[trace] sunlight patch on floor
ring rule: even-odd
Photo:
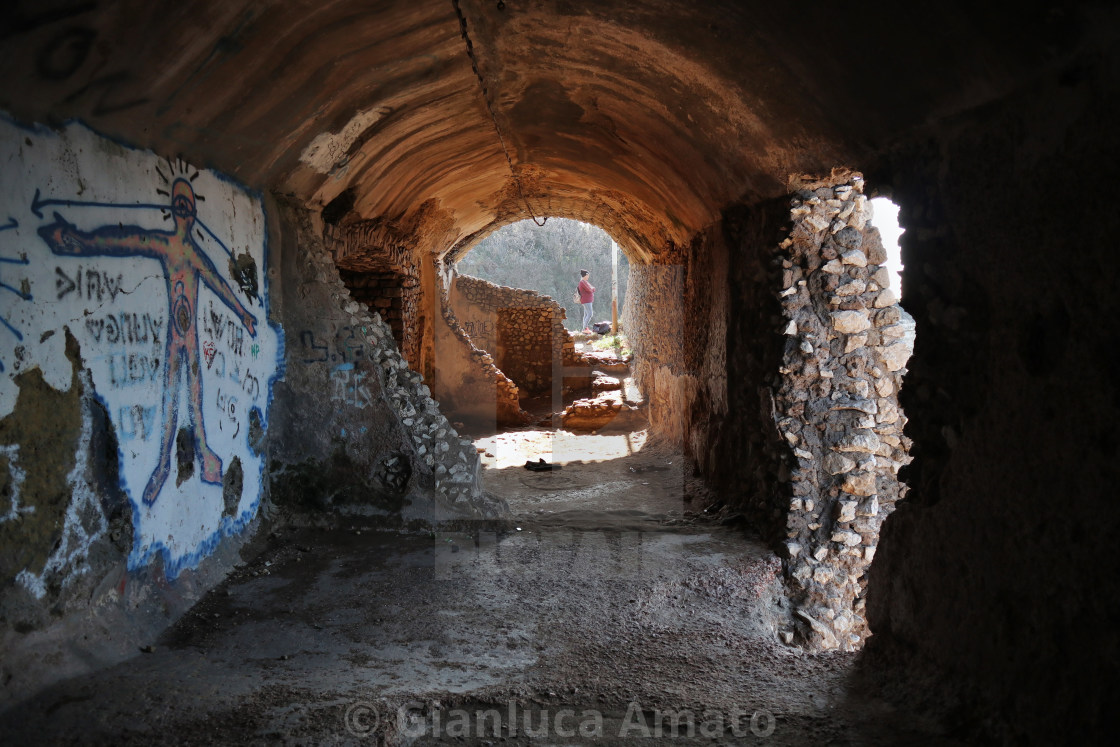
[[[578,434],[565,431],[528,430],[507,432],[474,440],[474,445],[479,449],[483,467],[487,469],[502,469],[521,466],[528,460],[536,461],[542,458],[547,462],[563,465],[574,462],[592,463],[618,459],[638,453],[646,442],[649,433],[644,430],[631,433],[602,435]]]

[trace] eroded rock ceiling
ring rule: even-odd
[[[224,170],[251,186],[290,194],[315,207],[326,205],[349,189],[339,221],[378,218],[404,224],[434,252],[465,246],[500,225],[537,214],[593,221],[614,234],[634,254],[648,258],[686,241],[734,200],[779,194],[790,174],[855,164],[900,137],[1002,94],[1060,53],[1050,32],[1067,21],[1060,8],[1030,19],[1012,35],[998,12],[980,7],[924,6],[884,12],[854,7],[812,9],[783,3],[556,0],[412,0],[408,2],[211,0],[27,3],[10,6],[3,24],[0,107],[23,119],[54,122],[76,117],[110,136]],[[464,17],[479,75],[473,69],[457,11]]]

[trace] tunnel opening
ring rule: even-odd
[[[604,393],[609,389],[623,389],[623,377],[610,377],[606,368],[618,374],[629,362],[629,350],[624,350],[622,335],[609,335],[628,286],[629,264],[608,233],[597,226],[570,219],[553,218],[541,225],[531,220],[518,221],[497,230],[460,256],[455,265],[450,296],[455,313],[470,340],[493,357],[496,367],[517,384],[521,406],[537,419],[555,417],[562,426],[592,430],[619,413],[617,397]],[[600,331],[581,332],[581,316],[589,316]],[[600,395],[575,405],[576,398]],[[591,411],[599,411],[599,417],[588,420]]]
[[[566,312],[565,326],[569,331],[580,332],[580,305],[572,297],[579,280],[579,269],[587,269],[597,285],[594,321],[609,319],[611,304],[611,277],[617,273],[617,307],[623,309],[629,277],[629,262],[626,252],[619,252],[615,271],[612,261],[614,241],[608,232],[597,226],[572,219],[552,218],[542,226],[531,220],[522,220],[503,227],[479,242],[456,261],[456,269],[460,274],[476,277],[498,285],[536,291],[559,302]]]

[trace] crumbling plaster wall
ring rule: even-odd
[[[1120,562],[1114,549],[1120,510],[1116,500],[1120,407],[1115,341],[1120,339],[1120,315],[1116,315],[1116,248],[1120,217],[1100,201],[1114,191],[1120,117],[1120,80],[1113,51],[1052,72],[1016,98],[963,117],[892,153],[868,178],[887,186],[901,210],[904,303],[917,319],[917,342],[902,395],[916,456],[906,475],[912,493],[884,524],[869,588],[870,664],[898,666],[898,684],[918,680],[926,703],[952,692],[961,729],[994,729],[997,741],[1012,743],[1104,742],[1108,740],[1119,679]],[[946,686],[931,696],[933,682]]]
[[[732,263],[719,221],[696,234],[685,248],[666,247],[664,263],[631,263],[626,300],[621,316],[622,327],[633,350],[631,368],[636,382],[646,399],[652,434],[682,446],[689,464],[697,474],[709,474],[715,468],[713,444],[719,442],[722,425],[729,415],[728,404],[727,345],[728,325],[734,321],[729,312],[729,273]]]
[[[0,611],[3,658],[0,701],[100,661],[113,661],[135,650],[130,644],[169,623],[229,566],[240,544],[253,533],[268,488],[262,478],[272,385],[282,370],[282,342],[272,316],[266,221],[260,198],[217,173],[111,142],[75,123],[58,131],[20,125],[0,117],[0,211],[6,221],[0,229]],[[30,664],[45,656],[58,662],[50,669]],[[88,627],[77,644],[73,639],[82,623]]]
[[[695,367],[685,358],[684,325],[690,311],[684,304],[687,272],[682,258],[669,264],[631,264],[629,286],[622,315],[622,325],[633,350],[632,369],[634,379],[647,401],[647,413],[652,431],[657,437],[681,444],[685,439],[687,417],[698,386]]]
[[[476,277],[455,275],[450,293],[451,306],[464,329],[476,346],[491,353],[499,369],[518,385],[519,390],[532,394],[551,391],[554,367],[557,362],[566,367],[579,365],[574,342],[563,325],[567,311],[551,298],[532,291],[499,286]]]

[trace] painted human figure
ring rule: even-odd
[[[40,227],[39,233],[54,254],[83,256],[148,257],[161,261],[168,291],[170,320],[167,324],[163,405],[164,425],[158,463],[143,492],[145,506],[154,503],[169,474],[178,418],[178,389],[181,370],[185,367],[189,393],[190,416],[197,452],[201,457],[201,479],[209,483],[221,483],[223,461],[207,446],[202,411],[202,382],[200,372],[197,325],[198,291],[201,280],[237,315],[252,337],[256,336],[256,318],[244,307],[192,236],[196,215],[196,197],[189,182],[181,178],[172,183],[171,206],[175,226],[173,231],[143,229],[136,226],[105,226],[90,232],[79,231],[56,212],[54,223]]]

